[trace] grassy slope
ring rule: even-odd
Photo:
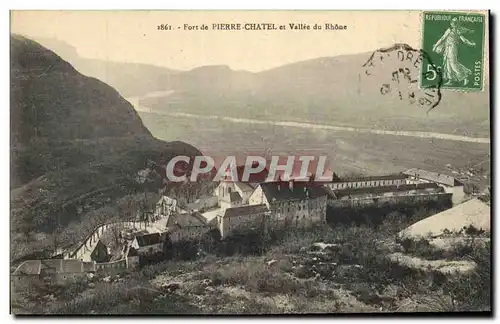
[[[473,273],[464,275],[454,274],[446,276],[434,271],[419,270],[396,264],[388,260],[387,255],[395,248],[391,244],[398,230],[405,226],[399,216],[377,228],[362,226],[341,226],[317,228],[308,232],[290,232],[271,241],[263,236],[255,235],[256,241],[226,242],[224,247],[218,252],[213,251],[188,261],[167,261],[123,274],[120,278],[112,277],[111,282],[105,282],[99,277],[93,279],[91,283],[79,283],[57,288],[47,288],[56,297],[42,305],[41,298],[31,302],[22,300],[23,295],[15,296],[21,305],[29,306],[27,311],[63,314],[71,313],[120,314],[260,314],[366,312],[451,311],[491,310],[489,302],[491,273],[489,247],[476,249],[461,257],[465,259],[472,258],[478,266]],[[315,242],[337,243],[339,250],[333,253],[309,254],[306,248]],[[260,251],[249,251],[249,242],[261,247]]]

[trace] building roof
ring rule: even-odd
[[[130,247],[128,253],[127,252],[127,257],[129,257],[138,256],[139,254],[138,255],[138,250],[132,247]]]
[[[251,186],[251,184],[242,182],[234,182],[235,186],[239,188],[241,191],[246,193],[249,194],[254,191],[254,187]]]
[[[213,206],[217,204],[217,197],[213,196],[209,197],[202,197],[193,202],[186,204],[185,209],[186,210],[199,210],[207,206]],[[176,212],[180,211],[179,207],[178,209],[177,207]]]
[[[407,176],[403,174],[390,174],[386,175],[365,176],[345,178],[347,179],[334,178],[332,182],[351,182],[358,181],[356,182],[370,181],[374,181],[395,180],[402,180],[407,178]]]
[[[457,232],[464,228],[471,225],[478,229],[489,231],[491,226],[491,211],[490,206],[480,200],[475,198],[439,213],[424,219],[412,225],[400,232],[400,235],[408,237],[413,237],[426,236],[429,234],[434,237],[443,234],[444,230],[447,229],[452,232]]]
[[[229,202],[241,202],[242,200],[242,199],[241,195],[237,192],[231,192],[228,196],[224,196],[222,199]]]
[[[254,190],[258,187],[260,183],[256,182],[250,182],[246,184],[248,185]]]
[[[27,260],[17,267],[13,274],[16,275],[36,275],[40,274],[41,268],[41,261],[39,260]]]
[[[438,183],[448,186],[462,186],[463,184],[459,181],[453,177],[445,174],[429,171],[424,170],[416,168],[412,168],[407,170],[403,172],[404,175],[411,176]]]
[[[205,218],[205,219],[207,223],[210,223],[220,214],[221,210],[220,208],[213,208],[213,209],[206,211],[201,215]]]
[[[273,182],[269,182],[261,183],[260,185],[266,197],[269,202],[276,201],[297,200],[312,199],[327,195],[327,191],[323,188],[325,187],[312,183],[306,182],[294,182],[277,181]]]
[[[239,207],[235,207],[226,209],[224,214],[223,217],[231,217],[245,215],[260,213],[263,213],[268,211],[267,206],[264,204],[261,204],[257,205],[248,205]]]
[[[82,265],[83,261],[71,259],[65,259],[67,260],[59,259],[50,259],[48,260],[41,260],[41,271],[48,273],[78,273],[83,271]]]
[[[149,233],[151,234],[147,234],[136,236],[137,244],[138,242],[139,247],[147,246],[162,243],[161,237],[159,233]]]
[[[420,183],[418,184],[392,185],[390,186],[368,187],[356,188],[351,188],[335,189],[331,190],[333,197],[339,199],[346,196],[354,196],[372,194],[381,194],[391,192],[398,192],[416,190],[420,190],[431,189],[435,192],[444,192],[444,189],[435,183]]]
[[[198,212],[191,212],[193,213],[175,214],[171,215],[167,223],[167,227],[176,226],[176,225],[182,228],[183,227],[195,227],[206,226],[206,220],[203,216],[203,215]]]
[[[88,272],[95,271],[95,262],[84,262],[80,260],[68,259],[48,259],[46,260],[29,260],[24,262],[14,271],[13,275],[37,275],[43,272],[47,274],[75,273]]]

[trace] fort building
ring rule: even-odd
[[[360,188],[365,188],[386,186],[407,184],[407,176],[403,174],[393,174],[389,175],[371,176],[354,178],[343,180],[339,178],[335,179],[330,183],[325,185],[331,189],[337,189]]]
[[[216,225],[220,232],[222,238],[229,236],[239,231],[254,230],[258,230],[264,223],[267,217],[269,217],[269,210],[265,204],[260,204],[258,205],[244,205],[246,206],[228,208],[224,210],[223,214],[216,217]]]
[[[457,205],[463,201],[465,197],[464,187],[463,183],[458,180],[452,176],[440,173],[423,170],[421,169],[413,168],[407,170],[401,173],[407,176],[407,183],[435,183],[443,187],[446,193],[452,193],[452,201],[453,205]]]
[[[313,224],[326,222],[326,210],[328,193],[323,186],[307,182],[296,182],[292,180],[287,182],[283,181],[268,182],[262,183],[254,190],[249,199],[249,205],[258,205],[262,204],[266,205],[270,212],[271,222],[278,226],[294,226],[298,227],[309,226]]]

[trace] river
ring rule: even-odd
[[[473,143],[490,144],[490,138],[473,137],[443,133],[416,131],[390,130],[365,128],[341,126],[302,122],[287,121],[265,120],[220,116],[195,114],[176,112],[162,112],[154,111],[150,108],[140,104],[140,100],[147,98],[172,95],[173,91],[156,91],[141,97],[132,97],[126,98],[134,107],[139,112],[152,112],[161,114],[166,116],[190,118],[194,119],[219,120],[232,123],[257,124],[287,127],[311,129],[317,129],[342,132],[351,132],[368,134],[400,136],[420,138],[448,140]]]

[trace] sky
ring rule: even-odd
[[[187,70],[204,65],[227,65],[232,69],[256,72],[291,63],[320,57],[369,52],[398,43],[406,43],[413,47],[419,47],[421,32],[421,17],[418,11],[218,11],[11,11],[11,32],[33,37],[55,38],[74,46],[81,57],[127,62],[146,63],[181,70]],[[269,23],[287,26],[287,30],[260,31],[254,30],[212,30],[212,24],[221,23]],[[290,30],[289,23],[323,26],[323,30]],[[324,30],[325,23],[345,25],[346,30]],[[210,30],[184,30],[184,23],[193,26],[207,25]],[[160,24],[173,26],[173,30],[157,30]]]

